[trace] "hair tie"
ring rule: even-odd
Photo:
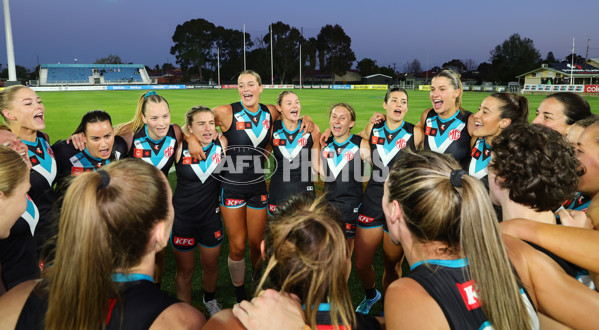
[[[147,92],[144,96],[145,100],[146,99],[150,96],[153,95],[159,95],[154,91],[151,91]]]
[[[462,187],[462,178],[464,174],[468,174],[466,173],[468,172],[462,169],[458,169],[460,170],[452,170],[450,176],[450,183],[455,187]]]
[[[98,172],[101,176],[101,182],[99,186],[98,187],[98,191],[104,189],[109,185],[110,181],[110,177],[109,173],[104,170],[98,170]]]

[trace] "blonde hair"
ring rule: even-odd
[[[138,100],[136,111],[134,117],[131,121],[121,124],[117,125],[115,129],[115,135],[121,135],[134,134],[142,128],[145,124],[143,121],[143,116],[145,116],[146,108],[147,103],[160,103],[165,102],[170,111],[169,104],[165,98],[157,94],[153,91],[149,91],[141,95]]]
[[[259,85],[262,85],[262,81],[260,75],[256,72],[252,70],[245,70],[239,74],[238,79],[239,80],[242,76],[247,74],[251,75],[255,77]]]
[[[461,177],[461,187],[454,186],[450,180],[450,174],[461,166],[450,156],[429,151],[420,151],[416,153],[410,152],[404,153],[393,166],[388,179],[389,201],[396,200],[401,206],[407,227],[416,241],[423,242],[439,241],[447,245],[446,252],[468,258],[469,268],[467,276],[475,280],[478,296],[484,313],[494,329],[531,329],[526,307],[519,294],[519,288],[504,246],[496,217],[488,193],[481,182],[472,176],[465,174]]]
[[[460,91],[455,104],[458,110],[459,111],[463,110],[462,107],[462,97],[463,91],[462,84],[460,79],[461,75],[450,69],[444,69],[435,75],[433,78],[434,79],[438,77],[443,77],[448,79],[450,83],[453,88]]]
[[[5,123],[10,126],[10,120],[4,116],[4,110],[10,108],[10,103],[14,101],[16,93],[23,89],[28,87],[21,85],[13,85],[5,88],[0,91],[0,114],[3,118]]]
[[[24,182],[29,169],[22,157],[15,151],[5,146],[0,146],[0,190],[4,195],[6,197],[12,197],[17,186],[23,182]]]
[[[102,328],[107,316],[109,299],[118,294],[115,284],[111,281],[111,274],[117,269],[127,270],[140,263],[143,256],[147,253],[151,233],[157,222],[167,219],[169,207],[166,182],[164,176],[157,168],[138,159],[130,158],[109,164],[101,170],[82,174],[73,180],[66,193],[60,217],[55,259],[51,266],[44,269],[42,285],[49,290],[48,306],[45,329],[83,329]],[[109,177],[109,183],[104,179],[105,175]]]
[[[346,327],[356,324],[347,282],[349,271],[348,263],[350,256],[341,227],[341,214],[322,195],[317,199],[308,195],[296,195],[278,207],[273,217],[269,220],[265,233],[266,256],[268,263],[256,292],[259,292],[267,279],[272,287],[283,292],[290,292],[298,295],[305,306],[304,311],[305,319],[312,328],[316,328],[316,316],[319,304],[328,302],[331,306],[330,313],[332,323],[337,328],[339,323]]]
[[[213,117],[215,116],[214,112],[209,108],[205,106],[199,105],[193,107],[186,112],[185,117],[185,125],[181,128],[185,135],[189,135],[189,128],[192,124],[193,122],[193,118],[196,113],[211,113]]]

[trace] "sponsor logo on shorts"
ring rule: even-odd
[[[346,223],[345,225],[345,229],[348,230],[352,230],[352,225],[350,223]]]
[[[268,205],[269,211],[270,213],[271,211],[271,213],[276,211],[277,205],[270,204]]]
[[[215,212],[216,214],[220,213],[220,209],[218,206],[215,210]]]
[[[263,201],[263,202],[267,201],[267,195],[261,195],[261,201]]]
[[[358,208],[354,208],[353,211],[353,213],[358,213]]]
[[[455,283],[459,291],[466,306],[469,311],[480,307],[479,300],[475,288],[474,281],[473,280],[463,283]]]
[[[242,199],[225,199],[225,206],[237,206],[242,204],[246,201]]]
[[[358,217],[358,221],[362,223],[371,223],[375,220],[374,219],[373,217],[369,217],[361,214]]]
[[[222,231],[220,230],[215,232],[214,231],[214,236],[217,240],[218,239],[222,237]]]
[[[460,131],[456,129],[452,129],[449,133],[449,139],[453,141],[455,141],[459,139],[461,135],[461,133]]]
[[[193,238],[187,238],[179,237],[175,236],[173,240],[173,241],[175,245],[185,246],[192,247],[190,246],[195,246],[195,239]]]

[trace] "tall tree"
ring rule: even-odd
[[[302,58],[307,60],[309,64],[308,65],[308,69],[313,72],[315,70],[317,62],[317,40],[313,37],[308,39],[305,43],[303,43],[302,49],[302,53],[306,55],[302,57]]]
[[[376,61],[369,58],[365,58],[357,62],[357,69],[362,76],[366,76],[374,74],[379,72],[380,70],[376,63]]]
[[[496,46],[490,53],[491,55],[490,59],[496,79],[502,83],[506,83],[514,80],[516,76],[534,69],[538,67],[541,61],[541,57],[539,52],[534,46],[533,40],[526,38],[521,38],[519,34],[515,33],[501,44]]]
[[[457,59],[452,59],[452,60],[443,64],[442,67],[445,69],[450,69],[458,73],[463,73],[465,70],[466,72],[466,67],[464,63],[461,60]]]
[[[546,59],[542,62],[551,64],[552,63],[556,63],[557,61],[552,51],[549,51],[547,54]]]
[[[493,67],[490,63],[486,62],[482,62],[478,67],[477,70],[479,73],[479,79],[478,83],[482,83],[484,81],[488,81],[492,80],[494,75],[493,71]]]
[[[577,64],[582,64],[585,62],[585,58],[577,54],[569,54],[569,55],[565,57],[564,62],[567,63],[571,64],[572,63],[572,59],[574,56],[574,63]]]
[[[476,70],[477,66],[475,61],[471,59],[467,59],[462,61],[463,65],[464,64],[466,72],[467,71],[471,71]]]
[[[288,77],[292,77],[300,71],[298,67],[299,61],[299,44],[304,41],[300,31],[280,21],[272,24],[273,60],[273,68],[275,76],[278,77],[281,83],[285,83]],[[263,40],[270,53],[270,44],[271,38],[270,33],[264,36]]]
[[[404,66],[404,72],[406,73],[415,75],[421,73],[422,71],[421,63],[420,63],[418,59],[415,59],[411,62],[407,62]]]
[[[22,66],[18,65],[15,66],[16,75],[17,79],[25,80],[29,78],[30,73],[28,69]],[[4,78],[8,79],[8,68],[3,68],[0,74],[0,78]]]
[[[317,48],[319,53],[320,65],[321,71],[329,72],[338,75],[344,75],[351,67],[356,58],[351,46],[351,39],[337,23],[335,26],[327,25],[322,28],[317,36]]]
[[[200,81],[203,81],[202,68],[213,59],[212,50],[214,43],[213,33],[214,35],[216,28],[214,24],[204,19],[192,19],[177,26],[174,34],[172,38],[174,44],[171,48],[170,53],[175,56],[178,63],[183,71],[187,71],[193,67],[198,70]]]
[[[121,64],[123,63],[121,59],[118,55],[111,54],[106,57],[101,57],[103,58],[98,59],[93,63],[95,64]]]
[[[219,26],[216,29],[214,36],[215,47],[218,47],[220,53],[221,77],[225,80],[235,80],[236,76],[243,70],[243,45],[244,35],[242,31],[231,29],[227,29]],[[254,45],[252,41],[249,33],[245,33],[246,47],[249,48]],[[216,48],[212,61],[212,66],[215,72],[217,68],[216,53]]]

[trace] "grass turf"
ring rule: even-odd
[[[57,140],[67,138],[76,128],[85,112],[96,109],[106,110],[111,116],[114,124],[125,122],[133,117],[141,91],[89,91],[85,92],[38,92],[46,107],[46,127],[45,132],[49,134],[52,143]],[[337,102],[349,103],[355,108],[357,116],[354,132],[361,131],[374,111],[384,112],[381,105],[386,91],[376,90],[305,90],[294,90],[302,103],[302,115],[310,115],[315,123],[323,130],[328,127],[328,116],[330,107]],[[170,104],[172,122],[182,125],[185,112],[193,106],[204,105],[212,108],[216,106],[233,102],[239,99],[237,90],[172,90],[158,91]],[[217,292],[217,300],[227,309],[235,303],[235,296],[231,283],[227,266],[228,242],[225,236],[219,260],[219,276]],[[431,106],[428,91],[409,91],[409,110],[404,120],[416,124],[423,110]],[[166,265],[161,288],[174,296],[175,262],[169,246],[167,250]],[[196,270],[193,283],[192,304],[203,310],[202,297],[201,268],[197,254]],[[463,107],[475,113],[482,100],[490,94],[477,92],[465,92],[463,96]],[[353,303],[356,307],[365,295],[361,285],[352,269],[349,285]],[[377,288],[381,289],[382,265],[382,257],[380,247],[374,262]],[[534,118],[536,110],[544,95],[526,95],[530,103],[530,121]],[[265,89],[261,96],[262,103],[274,104],[280,90]],[[586,97],[595,113],[599,113],[599,97]],[[247,259],[246,285],[249,295],[251,272],[248,255]],[[382,306],[380,302],[371,309],[371,314],[378,315]],[[170,173],[169,180],[174,189],[176,183],[175,173]]]

